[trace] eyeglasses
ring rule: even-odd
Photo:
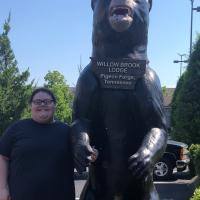
[[[47,99],[41,100],[42,99],[37,99],[32,101],[33,104],[38,106],[42,105],[42,103],[45,105],[50,105],[55,101],[51,99]]]

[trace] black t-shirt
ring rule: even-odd
[[[39,124],[31,119],[27,119],[17,122],[8,128],[0,139],[0,154],[9,158],[9,171],[8,182],[12,200],[75,200],[74,193],[73,166],[69,129],[69,128],[65,123],[57,122],[50,124]]]

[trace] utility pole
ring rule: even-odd
[[[186,63],[189,61],[187,60],[183,60],[183,55],[185,58],[186,54],[177,54],[180,56],[180,60],[174,60],[173,63],[180,63],[180,78],[182,74],[182,63]]]
[[[190,31],[190,55],[191,57],[192,49],[192,42],[193,28],[193,12],[194,10],[198,12],[200,12],[200,7],[198,7],[194,8],[194,0],[190,0],[191,2],[191,16]]]
[[[194,0],[191,0],[191,18],[190,31],[190,55],[191,57],[192,46],[192,42],[193,28],[193,8]]]

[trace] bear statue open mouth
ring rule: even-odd
[[[122,32],[128,29],[131,25],[133,20],[132,13],[132,9],[130,7],[124,6],[118,6],[110,8],[109,17],[109,21],[111,26],[114,30],[118,32]]]

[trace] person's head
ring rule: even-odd
[[[30,97],[29,103],[31,108],[32,119],[37,122],[45,124],[45,123],[49,123],[53,122],[54,115],[56,103],[56,99],[53,93],[53,92],[46,88],[36,88],[32,93]]]

